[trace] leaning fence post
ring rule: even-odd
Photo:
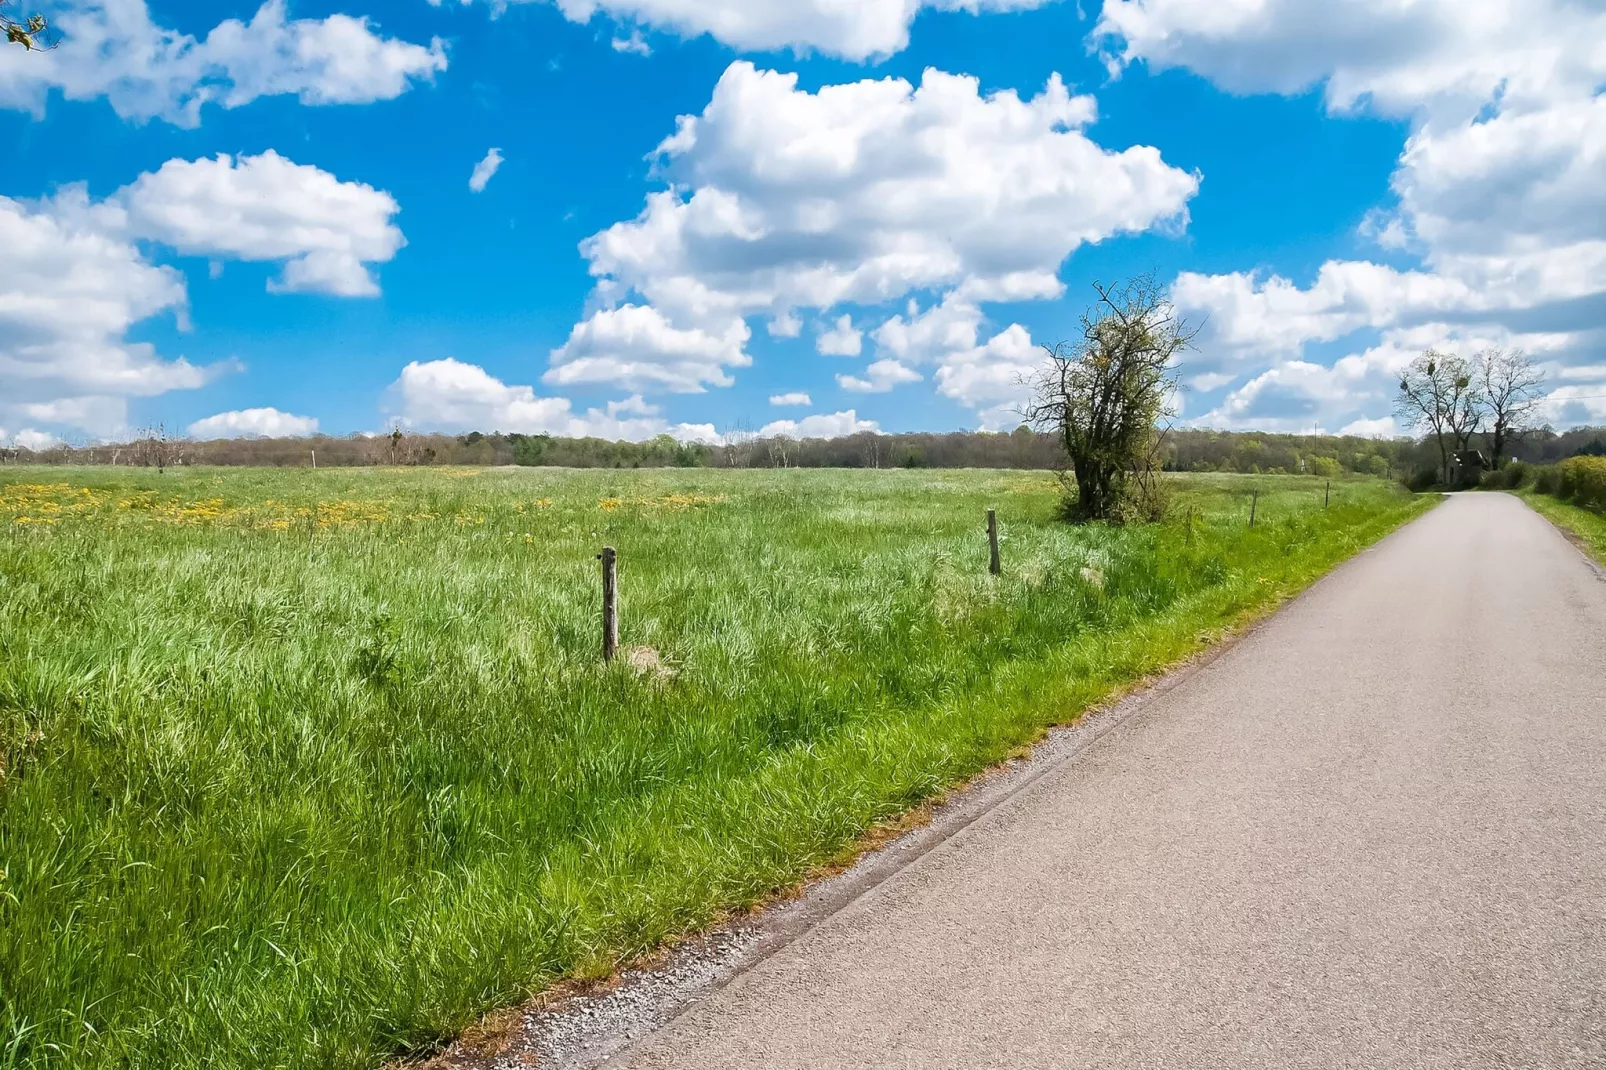
[[[1249,527],[1252,528],[1255,526],[1256,517],[1258,506],[1258,489],[1253,491],[1251,513],[1249,521]]]
[[[990,573],[996,577],[1002,574],[1002,569],[999,542],[996,510],[989,509],[987,513],[988,532],[990,548]]]
[[[606,662],[611,662],[616,655],[619,639],[617,593],[617,554],[614,548],[606,546],[598,557],[602,564],[603,596],[603,657]]]

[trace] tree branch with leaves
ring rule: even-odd
[[[7,43],[19,45],[28,51],[47,50],[54,47],[56,42],[49,36],[49,25],[44,15],[36,13],[22,19],[15,18],[7,12],[12,5],[12,0],[0,0],[0,34]]]

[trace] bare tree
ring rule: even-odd
[[[790,436],[783,434],[776,434],[765,441],[768,459],[772,467],[787,468],[796,444]]]
[[[8,43],[17,44],[29,51],[52,49],[56,43],[49,35],[49,28],[46,18],[41,14],[36,13],[20,20],[9,15],[6,9],[11,7],[12,0],[0,0],[0,33]]]
[[[1034,397],[1023,414],[1030,424],[1061,437],[1077,490],[1068,511],[1083,520],[1123,519],[1135,502],[1157,507],[1155,471],[1164,434],[1158,426],[1176,413],[1169,404],[1177,386],[1175,359],[1190,346],[1195,333],[1179,316],[1152,276],[1142,275],[1120,286],[1094,285],[1100,299],[1081,317],[1082,339],[1047,348],[1048,364],[1031,384]]]
[[[1451,389],[1448,399],[1447,424],[1458,452],[1470,450],[1473,437],[1481,430],[1484,417],[1484,399],[1474,366],[1456,355],[1446,359]]]
[[[175,463],[178,459],[178,444],[165,432],[165,425],[159,424],[141,431],[132,445],[134,463],[144,467],[157,467],[159,474],[165,473],[165,468]]]
[[[1451,450],[1465,450],[1481,425],[1483,414],[1482,394],[1473,368],[1462,358],[1429,348],[1402,372],[1396,404],[1396,413],[1408,427],[1429,433],[1434,437],[1441,459],[1440,482],[1449,482]]]
[[[1535,422],[1545,386],[1545,377],[1529,356],[1521,349],[1509,350],[1490,348],[1476,355],[1474,361],[1488,423],[1487,432],[1494,469],[1500,469],[1509,447],[1535,428]]]
[[[732,468],[743,469],[750,467],[752,462],[758,437],[747,420],[742,419],[735,422],[721,437],[725,447],[721,454],[727,466]]]
[[[864,438],[864,458],[867,466],[874,470],[879,470],[882,466],[882,445],[881,436],[875,432],[866,432]]]

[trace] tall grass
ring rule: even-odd
[[[454,1033],[488,1008],[515,1001],[568,974],[595,973],[785,886],[883,819],[960,781],[1117,688],[1196,649],[1199,637],[1266,606],[1427,506],[1384,482],[1343,483],[1323,511],[1320,480],[1263,479],[1256,529],[1247,528],[1249,479],[1187,478],[1171,526],[1119,530],[1054,523],[1056,485],[1046,476],[1019,473],[418,471],[98,471],[33,469],[0,474],[0,1067],[363,1067]],[[655,652],[606,668],[598,663],[597,549],[619,547],[625,644]],[[1004,523],[1006,576],[988,577],[981,517],[995,505]]]

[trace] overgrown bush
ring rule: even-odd
[[[1401,482],[1413,493],[1422,493],[1431,490],[1438,485],[1439,477],[1435,470],[1423,468],[1416,470],[1409,475],[1402,478]]]
[[[1606,457],[1578,456],[1564,461],[1556,466],[1558,488],[1554,493],[1559,497],[1591,509],[1606,509]]]
[[[1540,493],[1554,496],[1558,494],[1560,485],[1560,473],[1556,465],[1541,466],[1535,470],[1534,489]]]
[[[1485,490],[1514,490],[1523,488],[1533,482],[1535,474],[1535,467],[1520,461],[1514,461],[1501,469],[1487,472],[1483,475],[1480,485]]]

